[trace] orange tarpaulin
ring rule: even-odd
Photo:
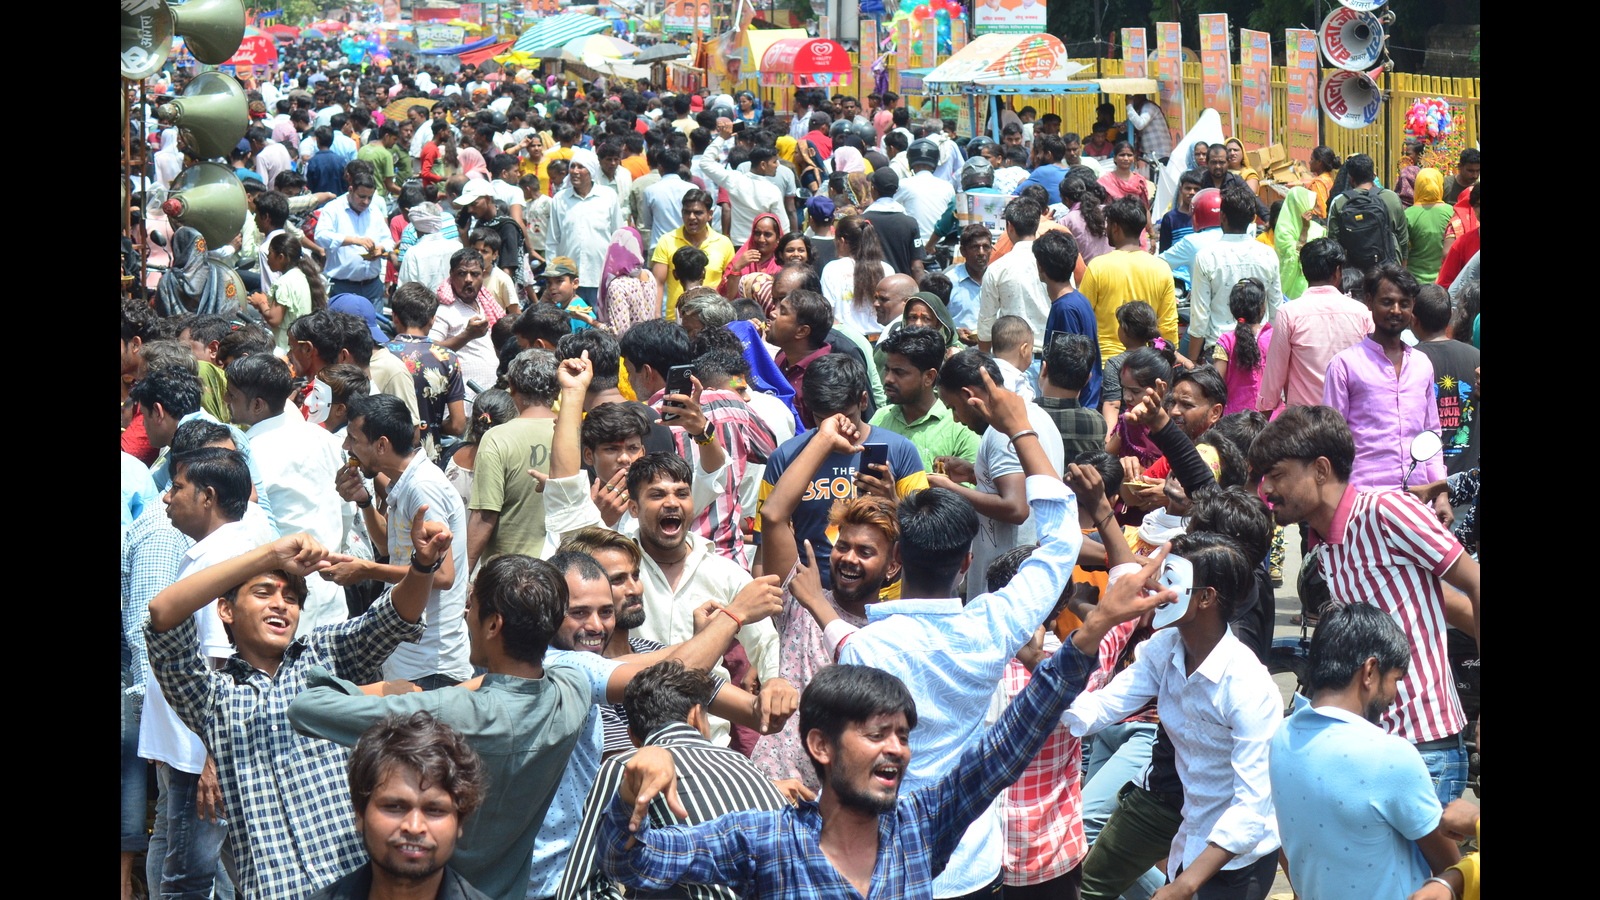
[[[512,40],[494,44],[460,54],[459,59],[463,64],[480,65],[487,60],[510,51],[516,41]]]

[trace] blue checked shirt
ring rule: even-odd
[[[962,753],[958,762],[945,776],[899,799],[895,812],[880,815],[877,856],[867,897],[902,900],[934,897],[933,878],[942,871],[969,824],[987,810],[1002,789],[1017,780],[1051,733],[1098,663],[1068,644],[1039,666],[1030,683],[989,731]],[[651,828],[646,821],[637,833],[627,831],[632,808],[613,798],[602,822],[603,862],[607,875],[637,890],[664,890],[675,884],[718,884],[730,886],[736,895],[803,900],[856,896],[856,891],[826,858],[819,844],[823,821],[815,801],[777,810],[734,813],[700,825]],[[629,850],[630,836],[639,842]]]
[[[147,669],[145,635],[149,601],[176,580],[185,552],[195,543],[170,524],[163,505],[149,505],[123,535],[121,550],[121,619],[124,638],[131,656],[127,693],[142,697],[145,688]]]
[[[309,670],[319,665],[359,684],[379,680],[381,664],[401,642],[419,640],[425,624],[403,621],[385,593],[363,616],[336,625],[320,627],[290,644],[275,677],[264,674],[234,655],[220,671],[212,672],[202,656],[193,616],[163,634],[145,628],[150,667],[165,697],[182,721],[200,736],[215,759],[239,870],[237,884],[243,896],[258,900],[300,900],[363,865],[369,856],[354,826],[347,776],[349,750],[342,746],[297,734],[288,722],[288,704],[305,689]]]

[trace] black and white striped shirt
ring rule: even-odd
[[[672,723],[648,736],[644,746],[662,746],[670,751],[677,774],[677,793],[690,817],[681,823],[668,809],[663,795],[650,803],[651,826],[699,824],[733,812],[748,810],[780,810],[789,802],[748,759],[737,751],[713,744],[687,723]],[[600,825],[606,809],[614,797],[622,780],[624,766],[637,750],[606,759],[584,804],[582,823],[557,894],[558,900],[585,900],[623,897],[617,886],[602,873],[597,864]],[[700,900],[733,900],[735,895],[727,887],[682,885],[674,893],[661,895]]]

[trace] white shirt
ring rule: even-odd
[[[1224,235],[1198,252],[1192,272],[1191,315],[1190,338],[1200,337],[1213,342],[1222,334],[1233,331],[1236,321],[1230,310],[1229,300],[1233,287],[1246,277],[1260,278],[1265,286],[1267,321],[1272,321],[1282,300],[1278,260],[1275,250],[1242,233]]]
[[[822,293],[833,306],[835,320],[851,324],[864,334],[876,334],[886,331],[878,321],[870,299],[863,308],[856,308],[854,298],[854,272],[856,261],[851,258],[841,258],[828,262],[821,274]],[[896,274],[888,263],[883,262],[883,278]]]
[[[346,505],[332,488],[343,459],[340,438],[308,422],[295,410],[259,422],[248,431],[251,453],[267,491],[281,536],[306,531],[327,548],[342,547]],[[345,621],[348,617],[343,588],[322,578],[310,578],[297,635],[304,635],[317,626]]]
[[[617,192],[595,183],[586,197],[579,197],[569,184],[554,195],[551,207],[550,233],[547,239],[551,256],[568,256],[578,264],[578,285],[587,288],[599,288],[606,254],[613,234],[622,227],[623,220]]]
[[[737,248],[749,239],[755,217],[763,213],[770,213],[776,216],[780,223],[787,223],[787,216],[783,204],[783,196],[779,187],[765,177],[729,169],[719,160],[708,154],[702,164],[702,169],[711,182],[728,191],[732,212],[729,236]]]
[[[990,264],[984,274],[980,288],[977,332],[980,340],[990,341],[995,320],[1002,315],[1017,315],[1027,320],[1036,337],[1044,335],[1051,301],[1038,274],[1037,264],[1032,251],[1033,239],[1015,242],[1012,250]]]
[[[1268,765],[1270,740],[1283,720],[1281,694],[1264,665],[1229,630],[1192,675],[1185,675],[1185,648],[1176,626],[1158,631],[1142,647],[1134,663],[1099,690],[1078,695],[1063,719],[1075,737],[1091,734],[1120,721],[1152,699],[1175,748],[1176,766],[1184,788],[1183,821],[1169,851],[1168,872],[1192,864],[1210,842],[1237,854],[1223,869],[1240,869],[1279,849],[1278,824],[1272,803]]]
[[[953,202],[956,191],[946,179],[939,177],[932,172],[923,170],[902,181],[894,197],[917,222],[920,240],[925,243],[933,236],[935,226]]]
[[[277,175],[292,168],[293,161],[287,149],[276,142],[269,141],[256,156],[255,170],[269,189],[273,186]]]
[[[1008,361],[994,356],[996,364],[1000,368],[1003,378],[1003,388],[1018,394],[1026,400],[1035,400],[1035,394],[1026,371],[1019,369]]]
[[[463,248],[462,242],[439,233],[422,235],[417,243],[407,250],[398,272],[398,283],[418,282],[431,289],[448,279],[451,257]]]
[[[138,757],[163,762],[189,774],[200,774],[206,757],[206,750],[200,737],[183,724],[165,700],[155,679],[147,678],[142,708],[138,746]],[[223,525],[189,548],[181,559],[175,580],[250,552],[277,535],[261,533],[262,523],[252,523],[242,520]],[[202,653],[209,658],[228,659],[234,652],[217,612],[216,603],[212,602],[193,614]]]
[[[794,415],[783,402],[774,396],[755,389],[753,385],[748,392],[747,403],[751,409],[769,428],[773,433],[778,446],[796,435],[796,424]]]
[[[1035,523],[1030,509],[1030,517],[1018,526],[980,515],[978,532],[971,544],[972,562],[968,569],[967,596],[973,597],[986,592],[986,575],[989,565],[994,559],[1013,548],[1034,542],[1037,538]],[[974,466],[977,491],[998,496],[998,480],[1003,476],[1024,474],[1019,458],[1007,435],[990,426],[983,434]],[[1059,431],[1048,412],[1030,400],[1026,403],[1031,429],[1038,432],[1040,442],[1058,477],[1064,470],[1064,445]]]
[[[460,365],[463,381],[475,381],[487,390],[495,383],[499,360],[489,334],[488,333],[467,342],[455,351]],[[428,336],[436,343],[464,332],[470,319],[483,314],[477,306],[454,299],[448,303],[440,302]],[[472,388],[466,387],[466,400],[470,403],[476,395]],[[447,285],[444,295],[454,297]]]
[[[631,635],[671,646],[687,640],[694,635],[693,610],[709,598],[726,606],[751,579],[750,573],[739,565],[712,552],[713,543],[693,532],[686,533],[692,551],[684,562],[679,584],[674,591],[659,566],[647,553],[642,558],[641,573],[644,584],[643,602],[646,614],[645,625],[631,631]],[[778,677],[779,637],[770,618],[745,625],[738,630],[737,639],[744,648],[753,668],[762,680]],[[728,726],[725,720],[712,717],[712,741],[724,747],[728,741]],[[713,675],[732,680],[721,662],[711,670]]]
[[[464,617],[468,588],[466,541],[453,541],[452,554],[456,576],[448,589],[430,589],[425,614],[426,629],[418,643],[401,643],[383,665],[384,678],[414,680],[433,674],[444,674],[463,681],[472,677],[469,642]],[[426,519],[444,522],[453,534],[466,534],[466,509],[454,487],[425,453],[417,452],[401,476],[391,485],[386,502],[388,553],[391,565],[409,565],[413,551],[411,524],[416,511],[427,504]]]
[[[347,162],[355,157],[358,147],[352,139],[341,131],[334,131],[330,150],[340,156]],[[302,139],[299,145],[299,152],[302,160],[309,160],[319,149],[314,136],[309,130]]]
[[[315,242],[328,253],[328,263],[323,272],[331,280],[366,281],[383,275],[384,259],[366,260],[361,246],[341,244],[346,237],[359,236],[370,238],[380,250],[386,252],[394,248],[394,241],[376,197],[363,213],[354,213],[349,206],[349,193],[332,200],[324,207],[315,232]]]
[[[594,183],[599,186],[610,187],[616,192],[619,198],[627,197],[631,189],[633,178],[630,171],[624,166],[619,163],[615,170],[616,175],[614,179],[605,177],[603,170],[598,170],[593,173]]]

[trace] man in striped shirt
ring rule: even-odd
[[[710,742],[708,712],[717,681],[704,671],[686,668],[677,661],[665,661],[643,671],[623,694],[628,734],[639,747],[663,747],[671,754],[678,777],[678,797],[688,812],[687,824],[706,822],[742,810],[779,810],[788,805],[785,795],[741,753]],[[637,754],[636,750],[605,760],[584,804],[581,824],[556,900],[622,897],[620,890],[598,868],[599,831],[605,810],[621,782],[626,765]],[[713,898],[730,900],[737,895],[728,886],[684,885],[684,896],[692,899]],[[680,824],[661,795],[650,803],[651,825],[661,827]],[[809,798],[812,793],[795,784]]]
[[[1447,623],[1476,635],[1479,603],[1479,567],[1428,507],[1405,492],[1388,490],[1357,491],[1349,483],[1356,450],[1351,431],[1339,412],[1324,406],[1293,406],[1268,426],[1250,447],[1250,463],[1279,525],[1301,523],[1309,529],[1309,544],[1322,552],[1321,565],[1334,603],[1368,603],[1391,615],[1406,633],[1412,653],[1409,671],[1399,684],[1398,697],[1379,722],[1386,731],[1411,741],[1422,754],[1444,804],[1462,794],[1467,772],[1466,752],[1461,734],[1466,724],[1450,668],[1446,637]]]

